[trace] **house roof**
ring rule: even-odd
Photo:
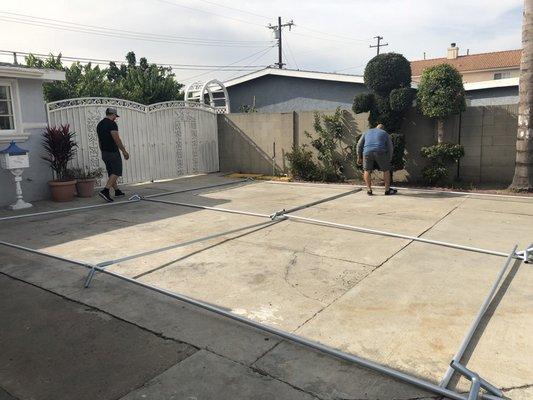
[[[364,84],[364,80],[363,76],[347,74],[330,73],[313,71],[307,71],[286,69],[272,68],[268,67],[224,82],[225,87],[229,87],[267,75],[282,76],[298,78],[322,80],[355,83]]]
[[[420,76],[425,68],[445,63],[452,65],[461,72],[466,71],[490,70],[495,69],[516,68],[520,67],[521,49],[516,50],[512,50],[466,55],[459,56],[455,59],[440,58],[421,60],[411,61],[412,76]]]
[[[37,79],[51,81],[65,81],[65,72],[60,70],[48,69],[33,68],[25,66],[6,63],[0,63],[0,77],[17,78],[33,79]]]

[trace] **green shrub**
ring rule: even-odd
[[[313,160],[313,156],[311,151],[307,149],[306,145],[299,146],[295,145],[292,150],[292,152],[287,153],[286,157],[289,162],[290,168],[289,168],[291,175],[299,179],[313,181],[318,180],[319,174],[317,170],[317,167]]]
[[[393,89],[401,87],[410,87],[411,81],[411,69],[409,61],[403,55],[395,53],[383,53],[372,58],[368,63],[365,69],[364,76],[365,84],[371,89],[381,95],[387,96]]]
[[[334,182],[344,181],[346,178],[344,174],[344,167],[353,157],[350,146],[345,147],[344,142],[346,138],[346,130],[344,126],[343,111],[338,107],[333,115],[321,115],[317,112],[314,116],[314,127],[315,133],[311,134],[306,131],[305,134],[311,141],[311,145],[316,151],[316,162],[313,153],[305,145],[299,146],[294,146],[292,152],[287,153],[286,157],[290,164],[290,170],[292,175],[301,179]]]
[[[423,179],[427,184],[434,185],[444,179],[448,174],[448,170],[449,166],[459,161],[465,155],[463,145],[448,143],[440,143],[435,145],[421,148],[421,155],[429,160],[430,164],[422,169],[422,173]]]

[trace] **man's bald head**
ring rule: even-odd
[[[385,130],[385,126],[383,124],[379,123],[376,127],[378,129],[380,129]]]

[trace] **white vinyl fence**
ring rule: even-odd
[[[121,137],[130,155],[130,160],[124,162],[123,183],[136,183],[176,177],[199,173],[215,172],[219,170],[219,166],[216,110],[209,106],[194,102],[175,101],[159,103],[147,106],[130,101],[108,98],[79,98],[47,103],[48,121],[51,126],[69,124],[72,131],[76,132],[75,139],[78,144],[77,154],[72,166],[93,169],[105,166],[101,160],[96,129],[98,122],[104,117],[107,106],[116,108],[120,117],[117,121]]]

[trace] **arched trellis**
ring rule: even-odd
[[[195,101],[204,103],[214,107],[217,113],[229,113],[230,109],[230,102],[227,90],[223,83],[215,79],[206,82],[198,81],[188,85],[185,90],[185,101]],[[209,98],[207,103],[206,94]]]

